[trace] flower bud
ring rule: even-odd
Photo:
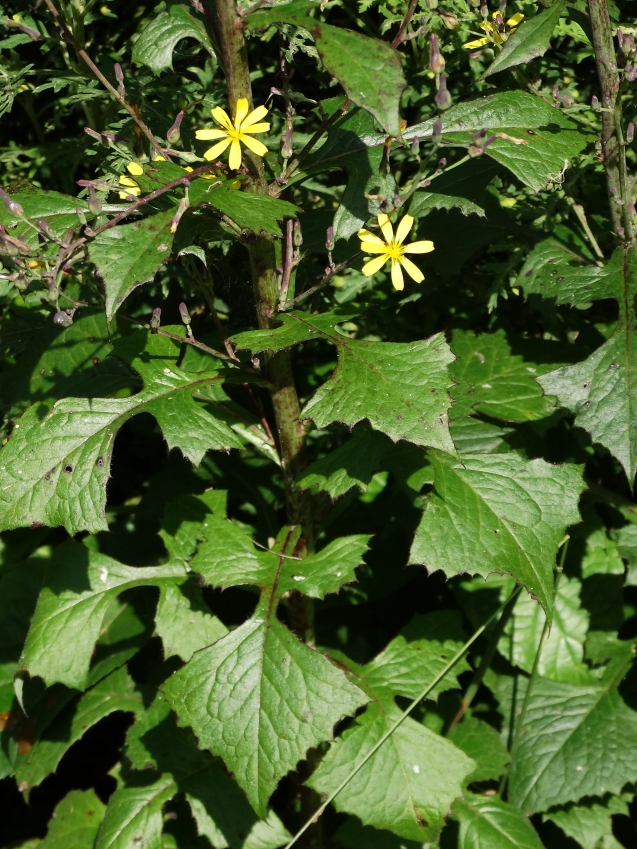
[[[188,311],[186,304],[182,301],[179,305],[179,310],[182,321],[186,327],[189,327],[191,323],[191,318]]]
[[[445,111],[452,106],[452,100],[451,95],[448,91],[446,85],[446,77],[441,74],[439,82],[439,89],[435,96],[435,102],[440,112]]]
[[[634,82],[637,78],[637,70],[633,64],[627,63],[624,69],[624,78],[630,82]]]
[[[17,202],[12,199],[7,193],[0,189],[0,196],[4,202],[10,214],[16,216],[23,216],[24,212],[22,206]]]
[[[454,30],[458,28],[460,23],[457,17],[453,13],[447,12],[439,12],[439,16],[442,20],[444,24],[447,29]]]
[[[55,314],[53,318],[54,323],[62,327],[70,327],[73,323],[73,319],[71,315],[64,311],[58,310]]]
[[[334,230],[332,226],[327,227],[326,242],[326,251],[331,252],[334,248]]]
[[[438,35],[432,34],[430,38],[429,47],[429,67],[437,75],[443,72],[445,68],[445,61],[440,50]]]
[[[633,122],[630,122],[628,125],[626,135],[626,144],[632,144],[634,137],[634,132],[635,126]]]
[[[293,229],[293,243],[295,247],[300,247],[303,243],[303,239],[300,222],[295,219]]]
[[[497,12],[494,17],[494,27],[500,31],[504,29],[504,20],[500,12]]]
[[[485,1],[480,7],[480,13],[483,18],[488,18],[489,14],[488,6],[487,5]]]
[[[183,216],[183,215],[189,206],[189,201],[187,195],[180,200],[177,211],[173,217],[171,224],[171,233],[175,233]]]
[[[184,112],[180,111],[177,116],[174,123],[167,132],[167,139],[170,144],[173,144],[179,141],[180,137],[180,126],[184,116]]]
[[[412,139],[411,146],[411,152],[414,156],[418,156],[419,154],[420,143],[419,138],[416,134]]]
[[[437,145],[441,143],[442,137],[442,133],[443,127],[442,122],[438,120],[434,125],[432,135],[432,139],[433,143]]]
[[[161,312],[161,308],[155,308],[153,311],[152,316],[150,321],[150,325],[151,331],[156,331],[160,328]]]
[[[593,110],[597,112],[600,111],[600,107],[599,102],[597,96],[593,95],[591,101],[591,106]]]
[[[573,106],[575,102],[573,98],[568,95],[565,95],[560,92],[557,85],[555,85],[552,92],[554,97],[557,102],[561,104],[565,108],[569,108]]]
[[[115,75],[116,79],[118,83],[118,93],[121,99],[125,99],[125,88],[123,84],[124,78],[123,72],[119,63],[115,63],[114,67]]]
[[[92,215],[99,215],[102,211],[102,204],[100,200],[96,196],[94,187],[91,185],[88,187],[89,191],[89,195],[88,208]]]

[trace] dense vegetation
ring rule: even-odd
[[[637,502],[637,282],[634,142],[637,16],[634,2],[543,0],[338,0],[248,3],[243,0],[97,0],[24,0],[0,7],[0,162],[0,408],[0,847],[55,849],[273,849],[285,846],[344,849],[615,849],[637,845]]]

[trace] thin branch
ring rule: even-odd
[[[285,219],[285,236],[283,269],[280,288],[279,303],[281,305],[285,303],[290,282],[291,274],[295,264],[294,259],[293,233],[294,229],[294,222],[292,218]]]
[[[288,165],[283,179],[287,182],[300,163],[312,150],[322,137],[325,132],[335,123],[338,118],[345,114],[352,102],[348,99],[329,117],[323,120],[319,128],[299,153],[297,157],[293,158]]]
[[[565,191],[565,198],[573,210],[579,222],[583,229],[594,252],[600,260],[604,260],[604,255],[589,226],[583,206],[579,204],[570,196]]]
[[[157,141],[149,128],[141,119],[133,107],[119,93],[102,73],[75,38],[52,0],[44,0],[47,6],[60,28],[66,42],[71,45],[80,57],[110,93],[130,115],[157,153],[170,161],[170,157]]]
[[[337,266],[333,266],[320,282],[314,286],[299,295],[285,305],[285,311],[290,310],[327,285],[334,276],[357,260],[363,256],[363,252],[359,251],[354,255]]]
[[[190,172],[185,172],[183,176],[176,179],[160,187],[137,201],[96,230],[90,233],[93,237],[116,225],[125,218],[164,193],[180,186],[188,187],[192,179],[205,173],[215,167],[211,162]],[[217,183],[211,185],[217,185]]]
[[[391,43],[392,48],[396,49],[403,40],[403,34],[410,22],[419,0],[410,0],[410,3],[404,18],[395,37],[394,38]]]
[[[388,740],[419,704],[449,672],[466,653],[473,644],[489,626],[520,593],[522,587],[516,587],[512,595],[473,635],[445,666],[411,703],[401,715],[390,727],[377,743],[370,749],[364,757],[350,772],[337,788],[328,797],[313,815],[294,836],[284,849],[290,849],[305,832],[324,812],[327,807],[340,793],[377,752],[384,743]]]

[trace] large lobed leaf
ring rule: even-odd
[[[352,316],[349,311],[339,309],[317,316],[299,312],[280,315],[282,326],[271,330],[247,331],[231,338],[237,347],[255,352],[266,350],[278,351],[307,340],[325,339],[335,345],[338,351],[338,363],[334,374],[311,398],[303,411],[320,429],[337,420],[352,426],[366,417],[374,429],[384,432],[393,440],[406,439],[421,445],[436,447],[449,451],[454,450],[448,428],[449,388],[451,384],[447,367],[454,359],[442,332],[428,339],[410,343],[373,342],[353,340],[338,332],[336,325]]]
[[[354,579],[354,568],[361,563],[369,538],[362,536],[337,539],[316,555],[300,560],[284,553],[257,551],[250,540],[233,524],[214,514],[204,522],[204,539],[191,565],[210,584],[221,587],[247,583],[261,587],[261,599],[252,618],[210,647],[195,653],[189,662],[166,683],[163,691],[179,717],[180,723],[192,727],[202,747],[223,758],[259,816],[265,816],[268,800],[281,778],[301,760],[308,749],[330,738],[335,724],[367,700],[328,659],[299,641],[276,617],[277,602],[285,592],[297,589],[310,596],[320,598]]]
[[[30,408],[16,424],[10,440],[0,452],[0,471],[3,484],[0,490],[0,529],[8,529],[32,524],[63,525],[71,535],[85,529],[91,532],[108,529],[105,514],[106,489],[114,440],[119,428],[132,416],[146,411],[157,419],[170,448],[178,446],[193,463],[199,463],[207,450],[241,447],[241,443],[225,423],[213,417],[193,396],[194,391],[224,379],[219,371],[188,373],[177,367],[178,345],[168,338],[139,331],[114,343],[116,354],[135,368],[144,381],[144,389],[136,395],[119,399],[65,399],[56,403],[49,413],[38,405]]]
[[[461,461],[433,450],[430,455],[434,471],[434,489],[416,534],[410,556],[410,563],[425,565],[431,573],[440,569],[449,577],[465,572],[485,576],[494,571],[511,573],[540,603],[551,621],[553,613],[553,574],[558,547],[568,526],[580,521],[577,505],[583,486],[581,467],[571,465],[553,466],[540,459],[528,461],[515,454],[465,456]]]

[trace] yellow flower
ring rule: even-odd
[[[130,196],[139,197],[141,193],[141,189],[137,182],[130,177],[122,174],[119,178],[119,184],[125,187],[125,190],[119,192],[119,196],[121,199],[125,199]],[[139,176],[143,174],[143,167],[135,162],[129,162],[125,169],[133,176]]]
[[[358,235],[361,240],[361,250],[367,253],[380,255],[366,262],[362,269],[363,275],[370,277],[379,271],[391,259],[391,278],[393,286],[397,291],[402,291],[404,287],[402,267],[416,283],[424,281],[424,276],[418,267],[406,257],[405,253],[423,254],[434,250],[434,242],[427,240],[419,241],[403,246],[403,242],[413,228],[414,218],[409,215],[405,215],[398,225],[395,236],[388,215],[380,214],[378,220],[384,239],[364,229],[358,230]]]
[[[512,32],[513,33],[525,16],[521,13],[517,13],[506,21],[504,31],[494,26],[491,22],[483,21],[480,24],[480,28],[487,32],[488,36],[470,42],[464,43],[464,47],[470,49],[479,48],[494,43],[501,45]],[[493,12],[493,21],[499,14],[499,12]]]
[[[241,143],[258,156],[264,156],[267,152],[266,146],[261,142],[253,138],[252,134],[267,132],[270,128],[270,122],[260,122],[267,114],[266,106],[259,106],[250,113],[248,99],[241,98],[237,100],[234,124],[227,113],[221,107],[214,107],[211,111],[212,117],[220,125],[219,129],[205,129],[196,131],[196,138],[200,140],[222,139],[204,153],[204,158],[209,161],[215,160],[230,145],[229,162],[230,169],[236,170],[240,167],[242,158]]]

